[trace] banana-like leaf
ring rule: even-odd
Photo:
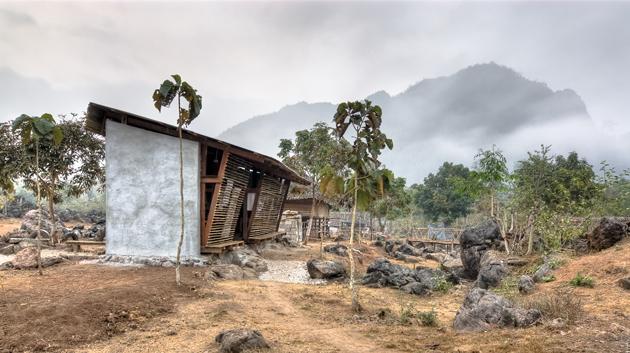
[[[43,118],[33,118],[33,123],[35,135],[39,135],[40,137],[44,137],[50,134],[54,126],[51,122]]]
[[[12,126],[12,131],[14,131],[22,127],[22,125],[26,123],[28,121],[30,126],[30,121],[33,119],[31,117],[25,114],[23,114],[21,115],[13,121]]]
[[[58,126],[55,126],[52,131],[53,141],[53,142],[57,147],[62,141],[64,136],[63,135],[62,129]]]
[[[173,74],[175,75],[171,75],[171,76],[175,81],[178,84],[176,85],[180,85],[182,81],[181,80],[181,76],[178,74]]]

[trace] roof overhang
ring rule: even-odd
[[[176,126],[109,107],[94,103],[90,103],[88,107],[86,121],[86,128],[90,131],[105,136],[105,121],[109,120],[150,131],[167,135],[178,137],[178,132]],[[199,142],[244,158],[254,163],[256,167],[268,174],[277,176],[304,185],[309,185],[310,182],[288,167],[281,162],[271,157],[234,145],[217,139],[202,135],[189,130],[182,129],[182,138]]]

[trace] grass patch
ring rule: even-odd
[[[556,280],[556,277],[552,274],[544,276],[541,279],[542,282],[545,283],[551,282]]]
[[[421,325],[424,326],[434,327],[438,326],[438,322],[437,313],[434,309],[431,309],[431,311],[423,312],[419,312],[417,316],[419,320]]]
[[[587,275],[582,275],[582,274],[578,272],[574,278],[569,281],[569,284],[575,287],[584,287],[593,288],[594,286],[594,282],[593,278]]]
[[[507,298],[512,298],[518,294],[518,278],[515,276],[509,276],[502,279],[498,287],[491,290],[498,294]]]
[[[538,296],[527,300],[523,302],[523,306],[530,309],[536,309],[541,312],[545,320],[552,320],[558,318],[565,320],[568,324],[572,324],[584,315],[583,305],[581,299],[575,295],[570,291],[562,291]]]

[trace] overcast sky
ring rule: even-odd
[[[0,121],[9,120],[20,114],[60,113],[85,110],[89,100],[167,121],[174,121],[175,110],[158,113],[152,108],[151,93],[168,74],[179,73],[199,90],[205,101],[202,115],[190,128],[214,136],[227,128],[254,115],[272,112],[298,101],[314,102],[359,99],[381,89],[395,95],[421,79],[451,74],[469,65],[492,61],[511,67],[528,78],[545,82],[554,90],[571,88],[581,96],[597,125],[612,134],[630,133],[630,3],[434,3],[145,3],[4,3],[0,4]]]

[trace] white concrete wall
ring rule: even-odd
[[[108,254],[142,256],[175,256],[180,232],[179,157],[179,142],[177,138],[140,129],[108,120],[106,124],[106,199],[107,203],[106,224],[106,250]],[[185,228],[182,256],[195,257],[200,255],[200,251],[199,148],[198,142],[184,140],[184,172]]]

